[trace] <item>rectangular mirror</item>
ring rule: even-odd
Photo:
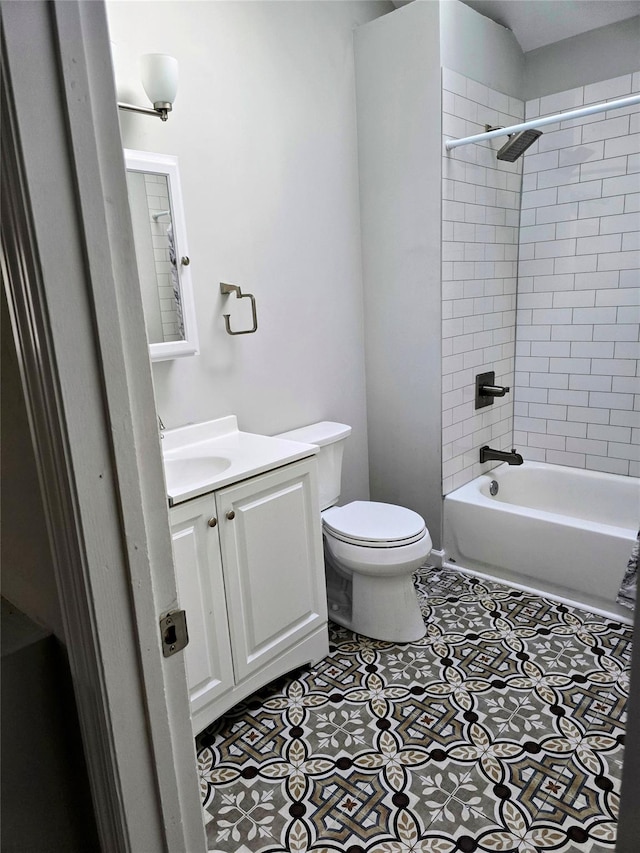
[[[198,343],[193,295],[177,158],[172,156],[124,149],[129,200],[139,278],[141,286],[146,328],[151,361],[172,359],[198,353]]]

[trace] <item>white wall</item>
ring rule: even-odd
[[[414,2],[360,29],[356,35],[357,98],[360,163],[367,364],[367,389],[371,490],[373,498],[409,505],[426,517],[436,548],[440,544],[443,420],[452,415],[456,396],[464,397],[466,390],[454,388],[452,374],[445,375],[445,406],[443,410],[442,381],[441,199],[442,157],[440,76],[442,65],[479,82],[479,89],[503,94],[486,111],[487,122],[509,112],[510,96],[521,96],[524,58],[512,33],[455,0],[440,2]],[[484,297],[492,303],[488,325],[494,321],[493,300],[497,300],[501,330],[483,328],[476,342],[482,351],[487,336],[492,338],[486,350],[495,361],[499,374],[513,371],[514,288],[515,254],[508,256],[503,244],[503,258],[483,256],[482,262],[491,261],[496,281],[480,282]],[[463,188],[476,196],[476,185],[482,176],[486,192],[488,175],[482,166]],[[492,169],[504,183],[492,188],[516,196],[520,186],[507,188],[505,174]],[[511,408],[502,420],[499,437],[511,431]],[[509,228],[517,227],[517,212],[510,197]],[[443,342],[448,356],[454,353],[451,336]],[[497,207],[497,191],[494,203],[482,201],[477,208]],[[447,455],[453,452],[453,437],[444,442]],[[507,227],[505,206],[501,198],[502,227]],[[469,150],[460,156],[460,163],[475,154]],[[510,233],[510,252],[517,239]],[[448,296],[444,310],[454,307]],[[510,265],[509,274],[503,272],[504,263]],[[506,109],[496,108],[505,99]]]
[[[173,113],[166,124],[152,118],[121,113],[123,147],[178,155],[180,165],[201,349],[199,356],[153,365],[157,407],[167,428],[235,413],[242,429],[270,434],[322,419],[344,421],[354,428],[345,455],[343,499],[368,497],[368,486],[363,323],[352,31],[355,27],[394,8],[384,2],[112,2],[107,5],[112,39],[115,43],[120,99],[147,103],[138,80],[137,57],[144,52],[169,52],[180,62],[180,88]],[[220,281],[235,283],[256,296],[259,327],[255,335],[231,337],[225,333],[222,314],[228,304],[219,293]],[[233,326],[246,321],[231,301]]]
[[[639,61],[640,27],[640,15],[572,37],[528,52],[525,56],[525,90],[522,96],[527,100],[632,73],[637,70]]]
[[[457,0],[440,0],[440,37],[441,65],[488,87],[516,98],[523,98],[525,58],[522,51],[512,32],[472,9]]]
[[[440,182],[441,178],[440,83],[438,3],[412,3],[356,31],[357,101],[365,308],[370,469],[372,498],[410,507],[425,517],[436,549],[440,547],[441,501],[440,265]]]

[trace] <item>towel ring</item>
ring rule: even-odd
[[[244,330],[232,331],[230,325],[230,314],[223,314],[226,331],[229,335],[237,335],[254,333],[258,327],[257,315],[255,298],[252,294],[246,293],[243,294],[240,287],[232,284],[220,283],[220,291],[224,296],[235,292],[237,299],[249,298],[251,302],[252,318],[252,328]]]

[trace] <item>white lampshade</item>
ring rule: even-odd
[[[146,54],[141,57],[141,80],[146,93],[152,104],[165,103],[173,104],[177,94],[178,76],[178,62],[174,57],[164,54]]]

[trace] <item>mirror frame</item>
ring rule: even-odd
[[[128,149],[124,149],[125,166],[127,170],[165,175],[168,183],[173,232],[175,237],[178,259],[185,256],[189,257],[184,213],[177,156]],[[183,340],[148,344],[151,362],[160,361],[199,354],[199,346],[194,298],[191,276],[190,265],[183,265],[178,261],[177,267],[181,293],[182,315],[185,336]]]

